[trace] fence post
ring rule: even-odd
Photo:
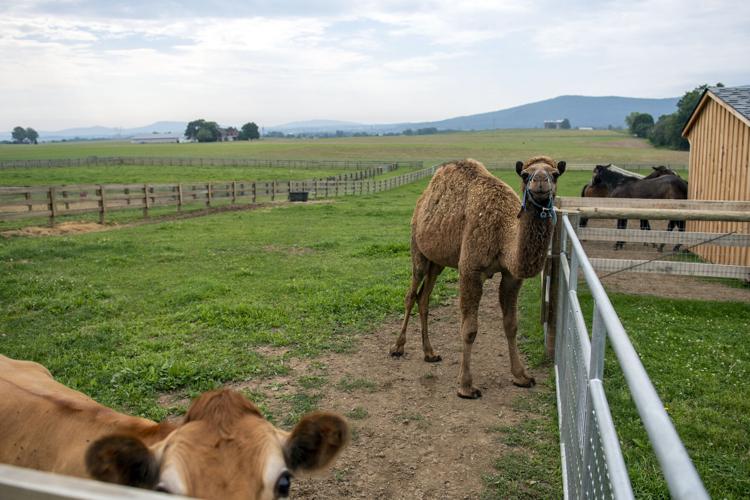
[[[54,226],[55,222],[55,218],[57,214],[56,199],[55,201],[56,196],[55,187],[50,187],[48,195],[50,203],[49,202],[50,216],[50,226]]]
[[[545,328],[545,342],[547,357],[551,360],[555,360],[555,344],[557,332],[557,318],[559,287],[560,280],[561,234],[562,221],[558,220],[553,233],[551,254],[548,257],[549,273],[545,280],[548,288],[548,301],[543,321]],[[543,289],[545,285],[543,280]]]
[[[231,202],[233,206],[236,202],[236,181],[232,181],[232,198]]]
[[[252,203],[255,204],[256,202],[256,182],[254,181],[253,180],[251,190],[252,188]]]
[[[105,192],[104,185],[99,185],[99,195],[100,199],[99,201],[100,205],[99,216],[99,223],[104,225],[105,221],[105,215],[106,207]]]
[[[177,187],[178,193],[178,207],[177,205],[178,212],[182,212],[183,199],[183,195],[182,184],[178,183]]]
[[[144,184],[143,190],[144,192],[144,204],[143,213],[144,217],[148,217],[148,212],[150,204],[149,193],[149,188],[148,184]]]
[[[209,207],[211,206],[211,197],[212,199],[211,184],[207,182],[206,187],[206,191],[207,189],[206,196],[206,206]]]
[[[271,184],[271,201],[275,201],[276,182],[274,179]]]

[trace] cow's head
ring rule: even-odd
[[[230,390],[219,390],[203,394],[192,405],[182,423],[164,439],[148,448],[139,437],[123,435],[106,436],[92,444],[86,453],[86,466],[92,477],[105,481],[208,499],[275,499],[288,497],[293,475],[298,472],[321,469],[329,464],[348,441],[348,425],[342,417],[330,413],[316,412],[305,415],[290,433],[279,429],[265,419],[254,405],[238,393]]]
[[[520,161],[516,162],[516,171],[522,180],[522,189],[528,192],[537,203],[542,204],[546,204],[555,196],[557,181],[558,177],[564,173],[566,168],[566,161],[561,161],[557,162],[546,156],[539,156],[528,159],[526,162]]]

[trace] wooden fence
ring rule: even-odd
[[[634,219],[733,222],[739,225],[723,232],[621,230],[612,228],[575,227],[580,240],[633,242],[678,245],[696,254],[706,255],[706,249],[717,248],[730,249],[741,258],[731,264],[706,262],[657,259],[653,260],[639,259],[614,259],[590,258],[591,263],[597,271],[614,273],[620,271],[734,278],[750,281],[750,202],[703,201],[687,200],[660,200],[562,197],[557,200],[557,208],[569,213],[573,222],[579,217],[594,219]]]
[[[341,168],[361,170],[386,164],[392,164],[412,168],[423,168],[423,162],[419,161],[351,160],[307,160],[281,159],[219,158],[169,157],[151,157],[121,156],[109,157],[91,156],[84,158],[51,159],[11,160],[0,161],[0,168],[40,168],[63,167],[96,166],[193,166],[204,167],[225,166],[283,168],[301,169],[322,168]]]
[[[185,207],[248,204],[280,201],[290,199],[290,193],[305,193],[309,199],[316,200],[351,195],[369,194],[392,189],[432,175],[436,166],[385,179],[378,180],[373,177],[396,167],[392,165],[386,165],[360,172],[322,179],[275,181],[218,181],[201,183],[196,182],[161,184],[115,184],[9,187],[0,187],[0,221],[36,217],[48,217],[51,225],[60,216],[90,213],[98,213],[100,222],[104,222],[107,212],[128,209],[141,209],[145,218],[149,215],[149,211],[158,207],[175,206],[179,212]]]

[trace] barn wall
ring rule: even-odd
[[[688,199],[695,200],[750,201],[750,128],[733,114],[723,105],[709,96],[706,103],[688,134],[690,145],[690,157]],[[692,249],[696,253],[715,264],[750,265],[750,248],[726,248],[706,245]],[[691,221],[688,225],[688,230],[721,233],[731,232],[750,233],[750,223]]]

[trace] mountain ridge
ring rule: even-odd
[[[679,98],[641,98],[617,96],[597,96],[564,95],[494,111],[452,117],[441,120],[429,121],[371,124],[337,120],[318,119],[292,122],[276,126],[264,127],[266,132],[279,132],[290,134],[334,133],[339,130],[348,133],[364,132],[373,134],[400,133],[407,129],[429,128],[464,131],[515,128],[543,128],[545,120],[561,120],[567,118],[573,128],[581,127],[604,128],[625,126],[625,116],[634,111],[651,114],[656,121],[660,115],[676,112]],[[43,141],[80,138],[85,139],[126,139],[135,135],[166,132],[183,133],[188,122],[174,121],[158,121],[146,126],[127,128],[97,126],[72,128],[55,131],[39,131],[39,138]],[[0,134],[0,139],[10,140],[10,131],[4,137]]]

